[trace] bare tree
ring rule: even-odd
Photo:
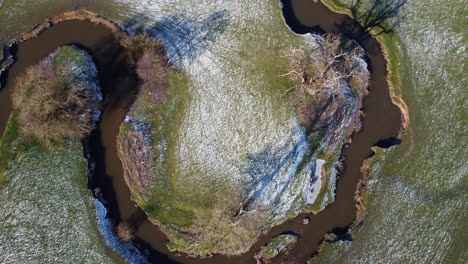
[[[329,94],[334,97],[340,92],[340,82],[343,81],[349,82],[354,80],[355,83],[367,83],[367,76],[358,71],[353,64],[356,58],[363,56],[362,49],[355,48],[349,51],[344,50],[341,35],[330,34],[326,34],[321,38],[317,40],[318,47],[311,52],[315,55],[306,54],[303,50],[293,49],[289,51],[284,55],[289,61],[290,71],[282,76],[288,76],[296,85],[285,91],[288,93],[293,90],[293,95],[297,101],[305,101],[310,95],[315,99],[316,95],[322,92]]]
[[[376,35],[393,32],[396,26],[400,24],[403,18],[400,12],[401,8],[406,4],[408,0],[352,0],[351,10],[353,17],[363,28],[365,32],[369,33],[373,28],[374,30],[373,34]]]

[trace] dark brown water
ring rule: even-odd
[[[371,147],[381,140],[394,137],[398,134],[401,119],[399,109],[391,103],[385,78],[386,72],[385,61],[376,41],[370,37],[361,41],[368,57],[371,74],[370,95],[366,97],[363,107],[366,114],[362,130],[354,135],[352,144],[343,150],[345,170],[338,180],[335,201],[322,212],[312,217],[309,225],[302,225],[302,219],[308,215],[302,215],[279,226],[264,234],[249,252],[241,256],[231,257],[217,255],[209,259],[196,259],[184,257],[168,252],[164,244],[167,240],[158,228],[149,222],[141,211],[130,199],[130,192],[123,179],[121,163],[117,156],[116,139],[119,127],[137,90],[138,82],[128,52],[121,47],[108,28],[90,22],[68,21],[51,27],[42,33],[39,37],[20,44],[11,50],[16,60],[2,80],[7,86],[0,91],[0,132],[2,134],[11,109],[8,95],[15,84],[15,80],[27,67],[37,63],[61,45],[74,44],[88,51],[97,65],[105,99],[103,114],[98,128],[94,131],[89,140],[90,152],[96,164],[95,177],[90,179],[89,188],[101,187],[105,198],[108,203],[109,215],[116,223],[122,220],[131,220],[138,223],[137,239],[135,243],[153,263],[255,263],[253,256],[271,237],[286,231],[293,231],[301,235],[297,245],[287,256],[280,257],[276,262],[301,263],[315,253],[325,234],[331,232],[342,235],[355,218],[356,209],[353,197],[360,175],[360,168],[363,160],[372,154]],[[346,16],[334,14],[321,4],[308,0],[283,0],[286,23],[297,33],[318,32],[339,32],[341,24],[347,20]]]

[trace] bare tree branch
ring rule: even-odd
[[[334,99],[341,91],[341,82],[353,82],[353,87],[362,88],[366,88],[368,76],[360,72],[354,64],[357,58],[363,56],[362,49],[357,49],[345,50],[343,47],[343,42],[340,35],[326,34],[317,40],[318,47],[311,52],[315,55],[311,58],[303,50],[291,49],[284,56],[289,62],[290,71],[282,76],[287,77],[297,84],[285,90],[285,95],[291,92],[296,101],[303,101],[309,98],[316,99],[316,95],[320,93],[330,94]]]

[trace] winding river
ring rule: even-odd
[[[255,263],[253,256],[272,236],[292,230],[300,235],[297,246],[291,250],[289,254],[277,258],[274,262],[303,263],[316,252],[325,235],[332,232],[344,239],[350,239],[346,234],[348,228],[356,216],[355,202],[353,198],[360,175],[362,161],[372,155],[371,147],[377,145],[387,147],[394,141],[400,131],[401,117],[400,109],[391,102],[386,81],[386,63],[377,41],[371,37],[359,42],[365,49],[371,74],[370,93],[364,100],[363,109],[365,113],[362,130],[352,136],[352,143],[343,149],[344,169],[338,180],[335,201],[322,212],[316,215],[303,214],[296,218],[274,228],[262,236],[249,252],[240,256],[229,257],[218,255],[208,259],[194,259],[169,252],[163,244],[168,240],[159,229],[148,221],[145,215],[130,199],[130,192],[123,179],[121,163],[117,156],[116,137],[119,127],[137,91],[139,81],[135,74],[129,52],[120,46],[110,30],[104,26],[87,21],[73,20],[59,23],[45,30],[38,36],[14,46],[10,49],[15,61],[2,77],[2,83],[4,88],[0,90],[0,134],[2,134],[8,117],[11,112],[10,93],[17,77],[28,67],[35,64],[60,46],[74,44],[88,51],[92,56],[98,68],[101,85],[105,98],[102,118],[98,127],[89,138],[88,144],[91,157],[96,164],[94,176],[89,178],[89,189],[100,188],[107,203],[110,218],[116,223],[122,220],[130,220],[138,224],[137,238],[134,243],[152,263]],[[294,32],[299,34],[328,32],[340,33],[340,25],[350,19],[345,16],[333,13],[321,3],[299,0],[283,0],[283,11],[286,22]],[[304,225],[301,221],[306,217],[310,217],[310,224]]]

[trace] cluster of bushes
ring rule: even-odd
[[[136,230],[135,231],[135,227],[129,222],[127,221],[123,221],[118,224],[116,229],[116,233],[118,237],[122,242],[127,243],[131,242],[134,239]]]
[[[44,59],[42,62],[27,69],[25,73],[18,77],[16,81],[16,86],[12,93],[12,101],[14,108],[19,110],[17,119],[21,136],[31,141],[36,140],[43,145],[48,148],[52,147],[63,139],[75,140],[80,139],[90,132],[92,128],[91,120],[98,103],[86,89],[86,83],[73,80],[70,74],[60,74],[55,70],[52,62]],[[72,49],[70,46],[62,49]],[[62,68],[67,65],[61,65]]]

